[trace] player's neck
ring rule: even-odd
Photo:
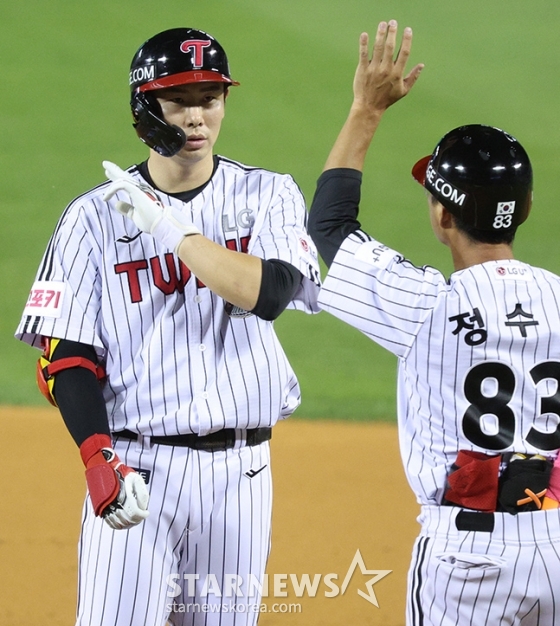
[[[203,159],[199,161],[184,159],[178,156],[170,158],[164,157],[156,153],[151,152],[148,162],[148,168],[150,176],[157,188],[167,193],[178,193],[191,190],[201,186],[211,178],[214,167],[213,155],[210,153]]]
[[[466,241],[461,245],[450,245],[451,252],[455,271],[468,268],[472,266],[490,261],[514,259],[512,247],[506,244],[495,244],[475,243],[470,241]]]

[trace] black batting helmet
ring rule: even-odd
[[[147,40],[134,55],[130,69],[129,82],[131,90],[131,108],[134,121],[133,125],[138,135],[148,146],[164,156],[172,156],[181,150],[186,140],[184,133],[179,127],[170,125],[163,119],[161,108],[151,91],[183,84],[205,82],[220,82],[228,85],[239,85],[231,77],[226,53],[217,40],[206,32],[189,28],[176,28],[164,31]]]
[[[465,224],[482,231],[503,232],[514,231],[527,217],[532,203],[532,167],[527,153],[515,138],[498,128],[482,125],[467,125],[456,128],[445,135],[437,145],[432,154],[423,158],[414,165],[411,173],[442,205]]]

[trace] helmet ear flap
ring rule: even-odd
[[[133,126],[140,139],[151,148],[163,156],[170,157],[178,153],[184,146],[186,142],[186,136],[182,129],[175,125],[171,125],[164,121],[160,105],[155,97],[151,94],[143,92],[134,92],[131,98],[131,108],[134,121]]]

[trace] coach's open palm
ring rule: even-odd
[[[418,64],[404,77],[404,72],[410,53],[412,41],[412,30],[408,27],[404,29],[401,46],[395,58],[395,54],[397,31],[397,22],[392,19],[389,23],[383,22],[379,24],[375,39],[371,61],[369,57],[369,36],[364,32],[360,37],[360,56],[353,83],[354,99],[354,105],[364,107],[371,111],[383,111],[400,99],[407,95],[417,80],[423,68],[423,64]]]

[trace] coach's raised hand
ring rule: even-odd
[[[404,77],[406,64],[410,54],[412,39],[412,30],[408,27],[404,29],[401,46],[395,58],[395,53],[397,33],[397,22],[392,19],[389,23],[381,22],[378,27],[374,44],[371,60],[369,58],[369,37],[367,33],[361,33],[359,44],[359,62],[355,74],[353,87],[354,93],[353,107],[360,108],[364,107],[371,112],[377,111],[381,112],[406,95],[411,90],[423,68],[423,64],[418,64]]]
[[[397,35],[397,22],[393,20],[387,22],[381,22],[378,26],[371,59],[369,53],[369,37],[367,33],[361,33],[359,43],[359,60],[354,78],[353,87],[354,99],[348,117],[331,151],[324,170],[342,167],[362,170],[366,153],[384,112],[393,104],[409,93],[423,69],[424,64],[418,64],[405,76],[405,67],[410,54],[412,41],[412,30],[408,27],[404,30],[401,46],[395,58]]]
[[[108,202],[119,190],[125,192],[129,198],[129,202],[118,200],[115,204],[115,208],[123,215],[131,219],[140,230],[151,235],[170,250],[176,252],[184,237],[189,235],[200,234],[200,232],[186,216],[178,210],[162,204],[155,190],[147,184],[142,184],[115,164],[108,161],[102,161],[108,178],[113,181],[103,196],[104,201]]]

